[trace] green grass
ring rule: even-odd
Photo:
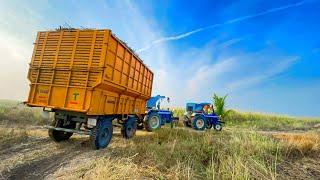
[[[292,117],[280,115],[274,115],[259,113],[245,112],[231,111],[228,115],[224,120],[227,124],[225,125],[230,126],[234,126],[238,127],[254,129],[263,130],[302,130],[309,129],[316,125],[320,123],[320,118],[306,118]]]
[[[261,113],[249,112],[241,112],[233,110],[230,110],[224,120],[222,120],[226,122],[225,126],[230,127],[235,127],[251,129],[262,130],[302,130],[309,129],[320,123],[320,118],[307,118],[293,117],[281,115],[265,114]],[[173,112],[174,112],[174,116],[180,117],[180,121],[183,121],[183,115],[185,110],[181,108],[175,108]]]
[[[172,109],[174,117],[181,117],[179,118],[183,117],[183,116],[185,112],[185,110],[181,108],[173,108],[173,111]]]
[[[0,124],[6,124],[11,125],[9,124],[18,125],[41,125],[45,124],[49,122],[49,120],[42,117],[41,115],[42,109],[40,108],[34,108],[28,107],[22,103],[17,101],[5,100],[0,100]]]

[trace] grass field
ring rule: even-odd
[[[305,130],[311,128],[320,123],[320,118],[305,118],[293,117],[281,115],[266,114],[260,113],[249,112],[245,112],[231,111],[225,119],[229,126],[233,126],[238,127],[255,129],[266,130],[278,130],[282,131],[295,130]]]
[[[43,125],[49,122],[51,121],[47,119],[46,119],[41,116],[42,110],[41,108],[31,108],[26,106],[21,102],[9,100],[0,100],[0,124],[5,125],[3,124],[10,125],[19,125],[23,126],[28,125]]]
[[[234,111],[225,118],[226,126],[221,132],[210,130],[200,132],[180,127],[172,129],[168,126],[161,128],[158,132],[151,133],[144,131],[138,131],[136,136],[129,140],[123,139],[116,128],[111,144],[105,149],[97,151],[90,150],[87,137],[77,135],[72,137],[69,141],[56,144],[48,139],[46,130],[40,129],[36,125],[45,124],[48,120],[41,118],[39,109],[32,109],[10,102],[0,106],[0,157],[2,161],[0,165],[0,177],[15,179],[22,177],[34,178],[87,179],[316,179],[320,177],[320,142],[319,119],[298,118],[255,113],[243,113]],[[176,109],[175,114],[183,116],[183,109]]]

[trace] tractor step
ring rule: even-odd
[[[91,133],[91,131],[90,130],[86,131],[82,130],[69,129],[65,128],[61,128],[52,126],[46,126],[48,125],[44,126],[44,128],[51,129],[59,131],[62,131],[72,133],[82,134],[86,135],[90,135]]]

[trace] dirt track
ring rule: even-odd
[[[43,129],[44,130],[38,130],[37,136],[31,136],[24,142],[4,149],[0,151],[0,179],[55,179],[54,173],[68,166],[71,162],[76,161],[83,163],[90,160],[91,157],[104,154],[108,150],[95,151],[90,148],[87,137],[78,135],[74,136],[69,141],[60,143],[58,144],[54,142],[47,137],[47,131]],[[116,132],[114,136],[115,140],[119,138],[119,133]]]

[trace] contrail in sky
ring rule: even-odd
[[[304,1],[300,1],[300,2],[279,7],[270,9],[267,10],[262,12],[250,15],[244,16],[237,18],[232,19],[219,24],[216,24],[200,28],[181,34],[174,36],[163,37],[154,41],[153,41],[148,45],[142,48],[137,50],[138,53],[141,52],[145,51],[149,49],[158,44],[169,41],[173,41],[188,37],[189,36],[191,35],[205,30],[217,28],[217,27],[228,24],[232,24],[238,22],[244,21],[250,19],[268,14],[284,10],[291,8],[300,6],[304,4],[306,2]]]

